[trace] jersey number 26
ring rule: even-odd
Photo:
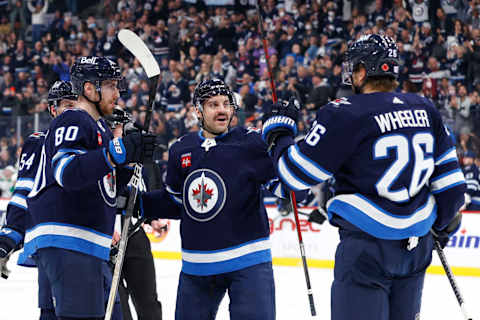
[[[433,157],[434,139],[430,133],[417,133],[410,139],[403,135],[394,134],[382,137],[375,142],[373,148],[373,156],[375,160],[389,158],[389,149],[394,150],[396,157],[388,169],[383,173],[381,177],[375,185],[378,194],[394,202],[405,202],[417,194],[428,181],[434,170],[434,161]],[[413,161],[413,171],[408,173],[411,178],[408,188],[404,186],[395,190],[390,189],[398,177],[402,175],[410,162]],[[410,158],[413,154],[413,159]]]

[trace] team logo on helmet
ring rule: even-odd
[[[223,180],[218,173],[210,169],[198,169],[189,174],[185,180],[183,194],[183,202],[187,215],[194,220],[201,222],[205,222],[214,218],[223,209],[226,198],[226,188]]]

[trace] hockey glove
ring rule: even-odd
[[[457,213],[456,215],[444,229],[440,230],[435,230],[434,227],[431,231],[433,236],[435,240],[439,242],[442,249],[448,244],[449,240],[449,239],[460,227],[462,218],[462,214],[461,213]]]
[[[263,124],[262,135],[263,140],[270,146],[274,143],[277,138],[283,135],[288,135],[295,136],[297,132],[297,128],[296,123],[298,119],[300,107],[297,100],[292,96],[287,103],[283,101],[273,104],[271,112],[267,116]]]
[[[137,132],[128,133],[124,138],[115,138],[110,141],[108,151],[113,161],[116,165],[121,166],[131,163],[151,163],[152,161],[155,144],[156,136],[151,134],[145,134]]]
[[[312,211],[311,210],[308,220],[308,222],[311,222],[319,224],[323,224],[327,218],[327,215],[323,208],[320,207],[316,209]]]
[[[19,248],[20,248],[23,237],[21,234],[14,230],[9,228],[4,228],[0,230],[0,273],[1,277],[7,279],[10,272],[7,268],[6,265],[10,256],[12,252]]]
[[[126,212],[130,195],[131,195],[132,190],[132,186],[127,186],[119,195],[117,198],[117,209],[124,215],[126,215]],[[143,212],[142,193],[144,192],[138,191],[134,207],[132,214],[132,217],[137,218],[142,218],[143,216]]]

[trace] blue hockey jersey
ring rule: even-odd
[[[404,239],[413,236],[423,236],[433,227],[440,229],[444,228],[463,203],[465,188],[465,179],[459,167],[456,151],[438,112],[430,101],[415,94],[387,93],[370,93],[335,100],[318,110],[316,120],[304,140],[294,145],[292,137],[281,137],[272,152],[281,178],[292,190],[302,190],[335,176],[335,195],[327,204],[329,218],[338,216],[369,234],[382,239]]]
[[[480,180],[479,171],[478,167],[474,164],[468,166],[464,166],[463,169],[467,185],[467,192],[471,198],[471,203],[467,206],[467,210],[480,210]]]
[[[115,217],[116,194],[115,171],[107,161],[106,148],[113,135],[103,119],[96,121],[85,111],[78,109],[68,109],[51,122],[42,150],[39,167],[35,175],[35,180],[27,201],[32,219],[33,227],[26,231],[24,250],[29,255],[44,247],[57,247],[77,251],[108,260]]]
[[[6,221],[6,227],[15,230],[22,236],[21,242],[23,245],[23,238],[25,234],[25,230],[31,226],[31,219],[28,211],[27,196],[32,189],[34,181],[35,174],[39,165],[41,151],[45,138],[45,133],[41,132],[35,132],[28,137],[23,146],[19,162],[18,175],[13,194],[7,206]],[[18,260],[18,264],[25,266],[35,266],[34,261],[30,259],[21,251]]]
[[[282,194],[281,186],[275,172],[273,164],[266,151],[267,147],[257,131],[241,128],[236,128],[213,139],[205,139],[200,132],[191,133],[181,138],[170,147],[166,180],[166,189],[146,193],[142,197],[144,211],[147,216],[153,215],[157,217],[181,219],[182,259],[182,272],[194,275],[208,275],[224,273],[241,269],[261,263],[271,261],[271,247],[269,241],[269,222],[263,202],[262,189],[266,185],[278,195]]]
[[[39,162],[41,151],[45,137],[45,133],[41,132],[35,132],[27,138],[22,148],[22,151],[19,162],[18,175],[13,194],[7,206],[6,226],[15,230],[23,235],[29,223],[28,213],[27,196],[32,189],[35,175]]]

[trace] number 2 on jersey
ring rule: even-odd
[[[428,181],[434,170],[434,161],[432,156],[434,144],[434,137],[429,133],[417,133],[409,140],[405,135],[390,135],[382,137],[375,142],[373,151],[375,160],[390,158],[388,152],[390,149],[394,150],[396,158],[388,169],[382,175],[375,186],[379,195],[395,202],[404,202],[415,196]],[[411,172],[411,180],[408,188],[402,187],[396,190],[390,190],[396,180],[403,172],[411,161],[411,154],[413,154],[413,172]]]

